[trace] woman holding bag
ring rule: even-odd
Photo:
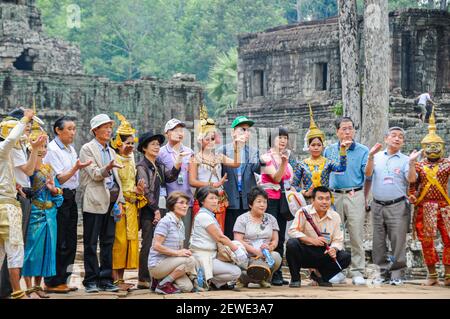
[[[290,151],[287,149],[289,138],[288,130],[282,126],[270,132],[268,141],[270,149],[267,153],[261,156],[261,181],[260,186],[267,192],[268,198],[268,205],[267,212],[275,217],[279,226],[279,240],[276,250],[282,258],[284,254],[284,246],[287,221],[285,217],[281,214],[282,201],[286,202],[284,195],[284,189],[290,189],[289,183],[293,175],[293,170],[289,162],[289,157]],[[272,284],[276,286],[281,286],[288,283],[283,281],[281,270],[281,265],[274,273],[272,279]]]

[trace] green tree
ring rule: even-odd
[[[215,115],[219,116],[224,114],[226,110],[236,107],[237,95],[237,67],[238,53],[236,48],[231,48],[227,54],[223,53],[218,56],[214,65],[209,72],[209,76],[208,83],[206,87],[209,97],[215,105]]]

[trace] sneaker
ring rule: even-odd
[[[340,272],[337,274],[329,280],[330,283],[335,284],[342,284],[346,283],[346,276],[341,272]]]
[[[85,285],[85,292],[88,293],[98,293],[99,291],[97,284],[93,283],[90,283]]]
[[[289,287],[292,288],[300,288],[301,286],[301,282],[299,281],[292,281],[289,283]]]
[[[399,278],[395,278],[397,279],[391,279],[389,283],[391,285],[393,285],[398,286],[403,285],[403,281]]]
[[[352,279],[353,286],[354,285],[365,285],[366,283],[365,279],[363,278],[365,277],[359,276],[354,276]]]
[[[386,280],[384,278],[378,277],[376,279],[375,277],[372,281],[372,284],[376,285],[380,285],[386,282]]]
[[[113,292],[117,292],[119,291],[119,287],[111,283],[106,283],[101,285],[100,284],[99,289],[100,291]]]
[[[174,286],[172,282],[166,282],[165,284],[161,285],[157,284],[159,285],[155,288],[155,292],[159,294],[165,294],[163,295],[170,294],[174,294],[182,292],[177,288]]]
[[[324,280],[321,276],[320,278],[313,270],[310,275],[310,279],[316,282],[319,286],[324,287],[332,287],[332,283],[329,282]]]
[[[275,286],[282,286],[284,282],[283,283],[283,279],[281,271],[277,271],[275,272],[274,272],[271,283]]]

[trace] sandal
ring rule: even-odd
[[[444,281],[444,286],[449,287],[450,285],[450,274],[445,274]]]
[[[36,287],[33,287],[35,293],[42,299],[46,299],[50,298],[50,296],[46,294],[42,288],[43,287],[38,286],[34,286]]]
[[[29,298],[25,291],[21,290],[20,290],[13,292],[11,295],[12,299],[29,299]]]
[[[119,279],[115,281],[114,280],[114,285],[118,286],[120,290],[129,292],[134,286],[133,284],[127,284],[123,279]]]
[[[428,274],[427,277],[427,282],[422,285],[424,286],[435,286],[439,285],[439,277],[437,271],[436,273]]]
[[[32,288],[26,290],[25,293],[28,297],[30,299],[41,299],[40,295],[37,292],[35,288],[36,287],[32,287]]]

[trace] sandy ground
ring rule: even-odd
[[[441,281],[441,286],[429,287],[421,286],[426,280],[414,280],[408,281],[402,286],[393,286],[387,285],[375,286],[371,285],[361,286],[355,286],[351,284],[351,279],[347,279],[347,283],[335,285],[332,287],[317,287],[309,286],[310,281],[307,279],[302,280],[302,288],[290,288],[287,286],[264,289],[257,287],[244,288],[237,291],[213,291],[197,293],[190,293],[171,295],[159,295],[148,290],[133,290],[129,292],[109,293],[104,292],[88,294],[84,292],[82,281],[84,274],[82,237],[79,235],[78,245],[77,254],[72,276],[70,278],[70,285],[78,287],[78,291],[67,294],[49,294],[52,299],[117,299],[121,298],[132,299],[238,299],[242,298],[283,299],[294,298],[311,299],[326,298],[349,299],[396,299],[400,298],[415,299],[450,299],[450,287],[444,287]],[[137,284],[137,270],[125,272],[125,279],[127,283]],[[286,280],[290,280],[288,268],[283,266],[283,275]],[[80,226],[79,233],[80,235],[82,231]],[[25,288],[23,280],[21,285]]]

